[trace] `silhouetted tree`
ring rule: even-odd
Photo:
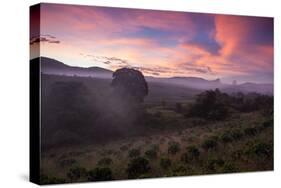
[[[190,115],[214,120],[221,120],[225,118],[228,114],[228,109],[227,107],[230,102],[229,103],[230,97],[225,93],[221,93],[218,88],[215,90],[208,90],[198,95],[195,103],[190,110]]]
[[[113,79],[111,84],[115,89],[121,96],[129,97],[138,102],[143,102],[144,97],[147,96],[148,92],[148,86],[146,81],[143,75],[140,71],[132,69],[126,68],[122,68],[117,70],[113,73]]]

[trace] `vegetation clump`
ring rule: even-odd
[[[157,151],[153,149],[150,149],[145,152],[145,156],[150,159],[156,159],[157,157]]]
[[[79,167],[73,167],[75,168],[70,168],[68,174],[67,172],[67,177],[69,178],[71,182],[77,181],[81,178],[86,176],[87,172],[85,168]]]
[[[149,172],[151,168],[149,162],[146,158],[140,157],[133,159],[129,162],[127,170],[129,180],[130,179],[139,178],[140,176],[145,174]]]
[[[180,150],[180,144],[177,142],[170,142],[168,148],[168,153],[173,155],[179,152]]]
[[[109,158],[105,157],[107,158],[102,158],[102,159],[98,161],[98,165],[103,166],[108,166],[112,164],[113,162],[111,158]]]
[[[208,90],[198,95],[196,99],[196,102],[192,105],[189,113],[191,116],[198,117],[205,119],[214,120],[222,120],[226,118],[228,116],[229,112],[228,107],[227,109],[227,104],[229,100],[229,96],[225,93],[221,93],[219,89],[215,89],[217,90]]]
[[[254,143],[249,146],[247,152],[245,152],[249,155],[256,156],[262,159],[264,159],[269,158],[273,156],[273,148],[272,144],[265,143],[260,141],[258,141]]]
[[[55,177],[50,177],[46,175],[41,175],[40,178],[40,184],[44,185],[45,184],[58,184],[67,182],[64,180],[66,179]]]
[[[161,158],[160,161],[160,166],[164,169],[168,169],[172,164],[171,160],[168,158]]]
[[[252,127],[244,129],[244,131],[245,135],[250,136],[255,136],[257,133],[257,129]]]
[[[140,150],[138,149],[131,149],[130,151],[129,149],[128,156],[131,158],[135,158],[140,156]]]
[[[208,138],[210,139],[206,139],[202,144],[202,148],[206,150],[215,149],[217,147],[217,143],[216,139],[212,138]]]
[[[88,180],[91,181],[105,181],[112,180],[112,178],[113,180],[112,173],[111,169],[107,167],[103,167],[103,168],[98,167],[94,169],[89,171],[88,174]]]

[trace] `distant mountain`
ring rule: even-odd
[[[214,89],[218,88],[225,92],[229,93],[240,92],[246,93],[253,92],[272,95],[273,93],[273,84],[263,84],[253,83],[249,82],[241,84],[228,84],[222,83],[220,79],[210,80],[205,79],[198,77],[179,77],[161,78],[148,76],[144,78],[149,82],[159,83],[172,85],[177,86],[202,90]],[[112,79],[113,71],[98,67],[89,67],[87,68],[71,66],[65,64],[57,60],[45,57],[40,57],[41,63],[41,72],[45,74],[64,75],[71,76],[94,77],[104,78],[108,79]]]
[[[70,66],[63,63],[54,59],[49,58],[45,57],[40,57],[41,67],[41,72],[45,74],[65,75],[70,76],[96,77],[105,78],[112,78],[112,75],[113,71],[98,67],[90,67],[86,68],[80,67]]]

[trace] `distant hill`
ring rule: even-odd
[[[63,75],[72,76],[95,77],[108,78],[112,78],[112,71],[103,68],[97,67],[91,67],[87,68],[71,66],[65,64],[61,62],[54,59],[49,58],[45,57],[40,57],[41,67],[41,72],[45,74]]]
[[[272,95],[273,93],[273,84],[263,84],[253,83],[249,82],[235,85],[222,83],[220,79],[210,80],[205,79],[198,77],[178,77],[162,78],[147,76],[146,80],[151,83],[156,83],[172,85],[184,87],[191,89],[202,90],[214,89],[218,88],[225,92],[229,93],[240,92],[246,93],[253,92]],[[40,57],[41,63],[41,72],[45,74],[60,75],[72,76],[89,77],[95,77],[107,79],[112,79],[113,71],[98,67],[89,67],[87,68],[71,66],[65,64],[57,60],[45,57]]]

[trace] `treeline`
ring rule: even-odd
[[[229,94],[221,92],[218,88],[215,90],[208,90],[203,92],[197,96],[195,103],[185,110],[180,110],[187,116],[193,116],[211,120],[222,120],[229,116],[231,113],[236,111],[241,112],[263,111],[264,113],[273,114],[273,96],[264,95],[256,93],[247,93],[249,94],[237,93]],[[177,104],[176,108],[177,112],[180,109],[179,104]]]

